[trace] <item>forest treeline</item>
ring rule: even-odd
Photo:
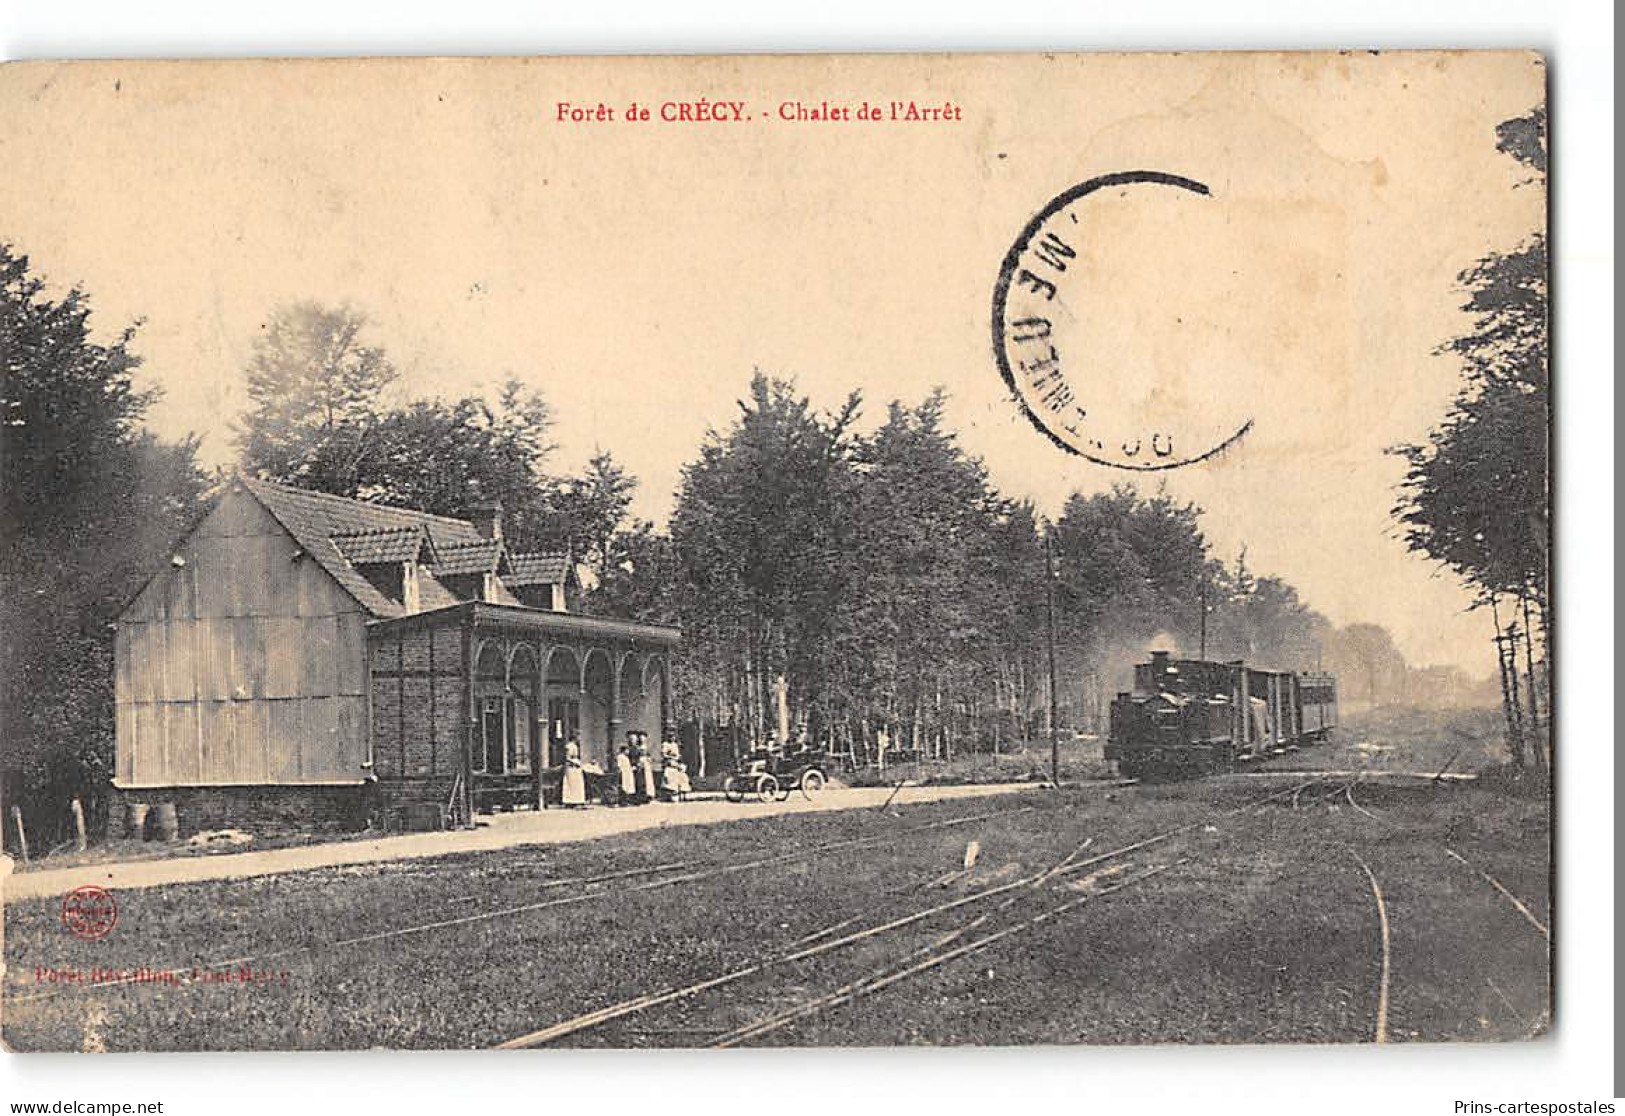
[[[304,302],[274,311],[245,371],[250,404],[236,431],[241,467],[260,476],[338,494],[459,516],[478,500],[501,500],[507,533],[519,547],[570,551],[586,569],[587,612],[681,626],[685,644],[675,672],[676,715],[696,733],[725,734],[737,745],[783,734],[870,756],[879,738],[927,755],[1017,745],[1038,733],[1048,710],[1045,534],[1053,573],[1060,720],[1066,726],[1098,732],[1110,694],[1129,683],[1132,663],[1153,641],[1195,656],[1201,649],[1204,606],[1210,653],[1281,667],[1342,669],[1364,701],[1471,699],[1471,683],[1453,676],[1418,684],[1385,630],[1367,624],[1338,631],[1279,578],[1252,576],[1242,555],[1221,562],[1201,532],[1199,507],[1124,487],[1070,499],[1053,525],[1041,523],[1032,505],[1001,494],[947,426],[942,391],[914,403],[891,400],[871,422],[856,391],[830,412],[817,409],[791,379],[753,373],[730,425],[708,433],[684,469],[667,530],[630,515],[637,482],[605,451],[574,475],[553,470],[552,411],[540,393],[508,382],[492,398],[402,400],[390,357],[368,339],[365,317],[354,309]]]
[[[891,401],[871,420],[857,391],[832,410],[819,410],[790,379],[753,373],[730,425],[709,431],[684,469],[667,530],[630,516],[636,481],[605,451],[575,475],[553,471],[552,411],[539,393],[509,382],[492,398],[401,400],[388,355],[366,341],[365,318],[355,310],[307,303],[278,308],[263,332],[246,375],[251,403],[236,432],[242,469],[287,483],[456,516],[493,497],[503,502],[507,534],[521,547],[570,551],[586,569],[586,612],[681,626],[685,645],[674,670],[676,714],[690,732],[743,746],[772,737],[806,739],[872,759],[879,739],[926,756],[1018,746],[1047,730],[1048,569],[1052,578],[1059,720],[1064,728],[1099,732],[1111,694],[1130,684],[1133,662],[1154,645],[1281,668],[1338,670],[1355,702],[1470,701],[1480,695],[1464,677],[1416,674],[1379,626],[1333,627],[1280,578],[1253,576],[1243,554],[1221,561],[1202,533],[1198,506],[1124,487],[1071,498],[1051,525],[1030,504],[1001,493],[947,425],[942,391],[915,402]]]
[[[1126,486],[1070,497],[1053,523],[1044,523],[1030,503],[1001,494],[945,423],[941,392],[912,405],[893,400],[872,430],[860,431],[861,399],[855,395],[834,411],[820,412],[787,380],[756,374],[731,426],[708,435],[696,459],[685,467],[668,533],[643,532],[623,556],[626,574],[594,594],[593,607],[608,613],[680,624],[686,638],[678,689],[684,718],[757,740],[786,731],[872,759],[878,739],[926,755],[1007,748],[1045,735],[1048,707],[1048,577],[1052,578],[1059,720],[1063,728],[1102,732],[1110,696],[1131,683],[1133,663],[1157,646],[1195,657],[1205,647],[1207,655],[1281,668],[1337,670],[1354,702],[1475,703],[1484,691],[1457,671],[1413,671],[1384,629],[1374,625],[1333,626],[1281,578],[1253,575],[1242,554],[1223,561],[1202,533],[1201,509],[1158,490],[1146,495]]]

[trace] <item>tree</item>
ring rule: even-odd
[[[353,307],[330,307],[308,300],[278,308],[270,316],[254,344],[246,375],[250,405],[237,436],[243,463],[249,470],[310,488],[345,495],[354,494],[369,451],[376,451],[373,438],[383,392],[398,376],[381,348],[362,343],[367,317]]]
[[[1310,670],[1322,661],[1331,626],[1327,619],[1304,604],[1294,587],[1279,577],[1253,578],[1239,558],[1236,571],[1228,578],[1215,578],[1222,585],[1210,624],[1210,649],[1215,657],[1244,659],[1270,669]]]
[[[597,451],[582,474],[557,479],[548,498],[551,539],[589,568],[593,583],[584,601],[585,610],[596,614],[659,623],[676,623],[676,558],[669,536],[656,531],[653,523],[631,517],[630,508],[638,484],[607,451]]]
[[[984,542],[971,556],[978,568],[972,583],[986,618],[987,635],[981,649],[988,672],[982,683],[989,691],[988,744],[1001,750],[1005,740],[1024,745],[1041,709],[1047,705],[1043,690],[1046,673],[1043,663],[1046,626],[1045,556],[1037,512],[1030,502],[1008,501],[994,494],[994,511]]]
[[[493,400],[481,395],[389,403],[388,390],[396,379],[395,367],[381,347],[363,342],[368,319],[357,309],[304,301],[274,311],[246,369],[250,405],[237,427],[241,466],[251,473],[303,488],[452,516],[464,516],[473,504],[496,499],[504,505],[505,530],[516,548],[564,549],[570,530],[556,505],[559,485],[546,471],[553,415],[543,396],[511,379],[502,384]]]
[[[681,621],[678,594],[678,558],[670,536],[655,530],[649,521],[638,521],[629,527],[622,528],[613,536],[612,555],[587,603],[587,610],[596,614],[654,623],[676,624]]]
[[[514,549],[562,549],[564,541],[551,501],[554,483],[544,468],[553,446],[546,438],[552,422],[550,408],[539,394],[511,381],[503,385],[494,403],[480,396],[416,401],[380,412],[373,420],[370,451],[358,460],[352,490],[338,494],[455,517],[465,516],[474,504],[494,500],[503,504],[505,533]]]
[[[66,826],[68,800],[80,797],[93,826],[105,821],[105,793],[113,768],[112,623],[201,509],[205,480],[195,463],[196,442],[162,443],[143,428],[143,420],[157,393],[134,384],[140,359],[130,350],[140,323],[125,326],[108,344],[93,341],[89,297],[77,287],[53,300],[25,256],[0,243],[0,353],[5,361],[0,403],[4,429],[0,442],[0,563],[7,575],[0,602],[0,686],[4,687],[0,726],[6,745],[8,791],[19,794],[36,841],[55,842]]]
[[[1548,260],[1545,234],[1538,231],[1511,251],[1489,253],[1457,278],[1468,297],[1462,306],[1472,325],[1465,333],[1442,344],[1437,352],[1460,362],[1463,383],[1448,413],[1424,443],[1395,447],[1408,466],[1393,510],[1408,548],[1448,568],[1474,590],[1474,607],[1489,607],[1495,626],[1510,750],[1514,766],[1522,766],[1526,741],[1537,764],[1543,763],[1547,744],[1540,736],[1544,698],[1549,569],[1549,483]],[[1546,170],[1545,111],[1542,107],[1497,126],[1497,147],[1532,171],[1524,184],[1543,184]]]
[[[1327,663],[1342,683],[1341,696],[1347,701],[1365,700],[1369,705],[1392,704],[1406,699],[1407,666],[1403,655],[1396,647],[1389,632],[1378,624],[1360,623],[1341,628],[1331,637],[1327,651]]]
[[[607,451],[600,450],[594,454],[582,475],[561,480],[550,498],[555,520],[553,532],[565,536],[569,551],[591,568],[600,586],[610,580],[612,570],[625,556],[617,552],[622,530],[625,526],[637,481],[628,475]]]
[[[980,676],[992,665],[987,645],[992,631],[992,527],[1003,506],[990,489],[982,463],[966,456],[942,421],[946,397],[940,388],[915,408],[893,401],[879,430],[854,444],[854,465],[858,475],[855,552],[862,560],[852,564],[843,612],[862,668],[849,674],[846,697],[891,724],[906,723],[913,748],[928,743],[941,755],[951,746],[950,725],[971,713]]]
[[[835,623],[850,561],[855,497],[850,452],[851,428],[860,404],[855,392],[835,414],[819,414],[791,382],[756,372],[735,424],[724,432],[710,431],[696,460],[686,467],[671,523],[694,714],[726,722],[759,741],[776,732],[781,709],[795,723],[806,725],[824,715],[842,640]]]
[[[1199,624],[1204,578],[1209,575],[1208,545],[1199,527],[1201,509],[1195,504],[1178,504],[1161,491],[1149,499],[1141,498],[1130,486],[1117,485],[1108,492],[1069,498],[1054,529],[1058,580],[1058,607],[1065,619],[1062,640],[1073,648],[1101,647],[1103,639],[1137,645],[1160,630],[1190,638]]]

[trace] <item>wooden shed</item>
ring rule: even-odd
[[[679,641],[676,629],[570,614],[580,587],[566,555],[510,552],[502,536],[500,508],[486,507],[458,520],[239,477],[120,617],[116,639],[116,800],[176,804],[183,831],[231,826],[257,829],[355,826],[371,813],[415,803],[442,807],[456,818],[499,803],[541,806],[565,739],[580,738],[587,759],[608,762],[613,743],[633,728],[657,737],[670,717],[669,654]],[[115,801],[115,833],[123,812]]]

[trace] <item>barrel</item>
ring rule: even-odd
[[[152,805],[146,820],[146,839],[151,841],[172,842],[178,838],[178,817],[175,805],[171,803]]]
[[[127,839],[143,839],[145,835],[145,830],[149,807],[146,803],[129,802],[124,805],[124,834]]]

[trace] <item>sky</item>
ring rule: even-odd
[[[1521,52],[1393,55],[918,56],[162,64],[14,65],[0,70],[0,230],[51,282],[84,286],[105,336],[138,318],[145,379],[165,392],[151,419],[161,434],[199,433],[206,462],[226,463],[252,342],[274,307],[307,298],[362,308],[412,393],[459,395],[516,378],[541,390],[555,410],[560,470],[607,448],[641,481],[635,512],[661,522],[706,430],[730,424],[753,369],[790,377],[826,408],[859,389],[875,422],[888,402],[947,389],[949,421],[1001,490],[1056,515],[1067,495],[1127,483],[1198,502],[1217,554],[1287,580],[1334,622],[1383,624],[1411,662],[1493,673],[1492,628],[1452,577],[1404,550],[1390,515],[1403,465],[1385,449],[1425,438],[1458,387],[1459,369],[1434,349],[1466,326],[1454,277],[1488,251],[1510,249],[1542,225],[1545,197],[1495,145],[1494,125],[1539,103],[1546,75],[1538,58]],[[1025,224],[1060,192],[1097,175],[1145,169],[1191,177],[1212,190],[1200,200],[1133,190],[1087,202],[1066,295],[1068,375],[1078,393],[1103,410],[1251,419],[1247,436],[1218,458],[1155,475],[1130,474],[1065,454],[1034,429],[1010,398],[991,351],[990,305],[1000,263]],[[783,121],[781,104],[905,103],[958,108],[957,119],[911,122]],[[739,122],[659,122],[664,103],[742,102]],[[615,109],[615,121],[561,122],[558,103]],[[649,123],[623,119],[632,100],[654,110]]]

